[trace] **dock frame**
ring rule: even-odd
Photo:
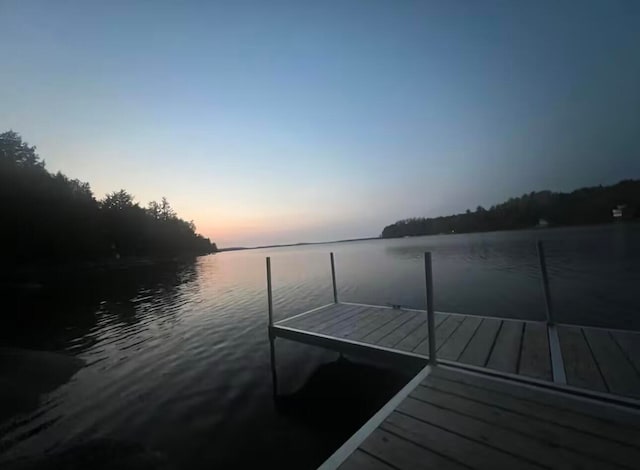
[[[634,346],[640,355],[640,333],[559,324],[554,321],[543,244],[537,244],[547,321],[516,320],[435,311],[431,252],[424,253],[426,310],[370,305],[338,301],[334,253],[330,254],[333,302],[274,323],[270,257],[266,258],[268,310],[268,327],[274,398],[278,393],[275,347],[277,337],[396,367],[408,366],[420,371],[359,430],[322,465],[320,469],[390,468],[441,463],[478,464],[478,468],[494,468],[492,459],[478,461],[478,456],[496,454],[496,448],[478,446],[486,432],[508,437],[500,422],[478,425],[481,430],[459,429],[453,423],[451,430],[417,432],[415,426],[429,430],[429,420],[441,419],[439,413],[429,412],[429,400],[462,400],[463,394],[468,394],[467,413],[483,415],[488,407],[496,408],[496,416],[518,410],[518,422],[534,449],[549,439],[545,432],[534,435],[538,425],[537,409],[548,402],[559,408],[544,418],[551,437],[558,431],[563,437],[567,427],[573,430],[567,446],[580,441],[579,446],[564,457],[567,464],[608,468],[634,461],[640,454],[640,369],[630,355]],[[591,389],[567,384],[566,359],[576,360],[575,352],[581,344],[579,338],[583,338],[595,361],[616,365],[624,357],[627,366],[605,371],[597,365],[607,390]],[[599,420],[606,427],[628,439],[634,448],[626,448],[622,453],[603,454],[597,449],[599,445],[609,446],[607,433],[596,428],[584,434],[578,427]],[[504,448],[510,457],[497,453],[496,457],[517,466],[528,464],[530,450],[525,447],[516,452]],[[548,361],[548,375],[544,378],[528,377],[521,367],[524,355],[539,369]],[[448,432],[453,432],[467,452],[449,449],[452,438]],[[570,342],[568,349],[574,356],[563,359],[561,337]],[[482,351],[486,358],[478,366],[472,363]],[[549,452],[556,452],[556,442],[549,442]],[[575,380],[577,369],[570,364],[571,377]],[[513,356],[519,360],[513,373]],[[624,354],[616,356],[615,344]],[[400,422],[411,428],[395,428]],[[478,440],[474,441],[473,432],[480,432]],[[542,351],[535,351],[533,346],[542,346]],[[530,419],[533,433],[528,436]],[[592,465],[592,458],[601,460]],[[460,432],[472,434],[463,437]]]

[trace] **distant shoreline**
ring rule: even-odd
[[[468,209],[463,213],[434,217],[416,217],[399,220],[392,224],[385,226],[381,234],[381,238],[397,238],[405,236],[431,235],[447,233],[466,233],[523,229],[539,226],[541,228],[548,227],[575,226],[611,223],[617,221],[621,222],[640,218],[640,180],[627,179],[608,186],[582,187],[571,192],[533,191],[492,206],[488,210],[479,205],[474,212]]]
[[[282,244],[268,245],[252,247],[240,247],[218,248],[217,252],[233,251],[248,250],[252,250],[272,248],[291,247],[299,246],[316,245],[320,245],[338,243],[350,242],[357,241],[376,240],[381,239],[380,235],[375,237],[370,237],[347,239],[327,241],[325,242],[302,242],[286,244]]]
[[[618,225],[623,225],[640,224],[640,219],[630,219],[622,221],[616,222],[615,221],[603,223],[579,224],[557,225],[542,227],[535,226],[529,227],[492,230],[463,232],[428,234],[410,235],[391,237],[381,237],[383,236],[336,240],[324,242],[304,242],[276,245],[271,245],[252,247],[241,247],[219,248],[217,252],[253,250],[261,249],[290,247],[314,245],[321,245],[339,243],[374,240],[395,240],[399,239],[438,236],[453,236],[457,235],[482,234],[506,232],[527,231],[535,231],[544,232],[548,230],[567,228],[577,228],[596,227]]]

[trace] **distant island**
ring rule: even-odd
[[[0,238],[3,249],[3,266],[7,274],[12,266],[65,264],[72,263],[121,262],[125,260],[160,259],[202,255],[218,251],[215,243],[196,233],[195,225],[178,217],[166,199],[150,202],[142,208],[127,191],[121,190],[113,192],[100,199],[95,198],[88,183],[69,178],[60,172],[54,174],[49,172],[33,147],[24,142],[18,133],[9,131],[0,134],[0,217],[1,223]]]
[[[398,221],[384,228],[381,235],[382,238],[458,233],[481,232],[555,226],[583,225],[609,223],[614,221],[636,219],[640,216],[640,180],[624,180],[614,185],[582,188],[569,193],[545,191],[531,192],[486,209],[479,205],[475,211],[468,210],[464,213],[432,218],[412,218]]]

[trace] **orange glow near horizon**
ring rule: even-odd
[[[292,243],[311,240],[302,240],[295,238],[298,232],[302,236],[308,229],[309,233],[322,222],[308,214],[292,213],[281,213],[257,214],[252,212],[236,212],[217,210],[198,214],[190,213],[188,217],[196,223],[197,232],[210,239],[220,247],[265,245],[275,243]]]

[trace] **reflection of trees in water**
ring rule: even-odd
[[[42,286],[28,289],[3,288],[3,316],[0,331],[0,343],[7,345],[48,350],[85,349],[95,343],[94,331],[101,320],[109,324],[117,323],[133,325],[140,322],[140,311],[150,304],[159,305],[169,305],[178,301],[182,293],[179,287],[196,281],[198,273],[196,264],[193,260],[107,270],[89,270],[53,275]],[[167,314],[175,314],[175,309],[166,309]]]

